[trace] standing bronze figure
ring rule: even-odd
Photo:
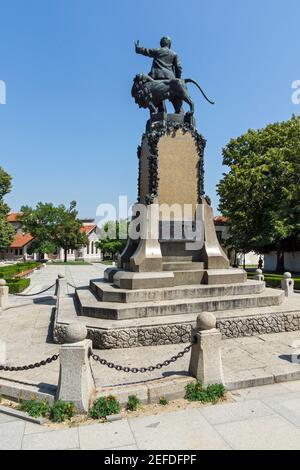
[[[163,37],[160,42],[160,48],[152,49],[144,48],[139,45],[139,41],[135,42],[135,49],[136,53],[144,55],[153,58],[152,68],[149,75],[141,74],[136,75],[132,89],[132,95],[139,107],[149,109],[151,114],[161,113],[162,112],[166,113],[166,108],[165,101],[168,100],[172,103],[176,114],[184,114],[182,106],[185,101],[190,107],[189,115],[194,115],[194,104],[189,94],[186,84],[191,83],[195,84],[205,98],[209,103],[214,104],[211,100],[209,100],[197,82],[191,79],[182,79],[182,68],[179,57],[171,48],[171,39],[168,37]]]

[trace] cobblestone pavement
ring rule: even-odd
[[[191,409],[188,405],[184,410],[152,416],[145,416],[108,423],[98,423],[54,430],[0,414],[0,450],[8,449],[17,450],[48,450],[87,449],[126,450],[134,456],[134,451],[139,449],[146,450],[228,450],[232,449],[253,450],[300,450],[300,382],[290,382],[285,384],[277,384],[236,391],[232,395],[234,402],[215,406],[205,406]]]

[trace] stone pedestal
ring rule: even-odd
[[[261,269],[257,269],[256,272],[255,276],[253,278],[254,280],[259,281],[264,281],[264,277],[263,272]]]
[[[8,302],[9,288],[10,287],[6,286],[6,281],[2,279],[0,279],[0,308],[2,308],[3,309],[8,307]]]
[[[134,272],[158,272],[162,271],[162,255],[159,240],[159,229],[156,218],[157,216],[155,209],[157,202],[155,199],[152,205],[147,206],[144,218],[142,220],[142,224],[144,227],[143,236],[139,241],[135,251],[130,258],[130,270]]]
[[[292,295],[294,295],[294,281],[292,278],[292,277],[291,273],[287,272],[284,275],[283,279],[281,282],[281,287],[285,292],[285,296],[288,297]]]
[[[213,212],[208,199],[204,195],[204,159],[205,139],[197,132],[194,121],[187,120],[185,115],[163,115],[158,114],[149,120],[141,145],[138,150],[139,168],[138,191],[138,203],[146,207],[146,216],[142,221],[142,234],[139,240],[130,238],[124,251],[119,258],[118,267],[123,271],[114,273],[110,270],[106,277],[112,279],[116,286],[133,289],[132,273],[143,273],[144,283],[139,279],[140,288],[156,287],[160,272],[173,273],[173,280],[162,275],[160,287],[169,287],[179,285],[202,284],[215,284],[217,277],[220,284],[235,282],[245,282],[246,276],[229,269],[229,261],[217,238],[213,217]],[[209,270],[227,270],[221,272],[210,274]]]
[[[281,318],[274,318],[272,307],[277,308],[283,301],[284,291],[266,289],[265,282],[248,280],[245,270],[230,268],[228,259],[219,242],[215,230],[212,207],[204,192],[204,156],[205,140],[196,130],[194,119],[188,114],[168,115],[162,113],[151,117],[148,122],[138,151],[139,167],[138,190],[138,203],[134,206],[132,226],[139,227],[139,214],[144,211],[144,225],[141,231],[147,234],[146,238],[130,230],[127,246],[119,257],[118,267],[107,267],[103,279],[90,280],[90,285],[76,290],[76,299],[81,318],[87,326],[95,348],[106,349],[188,343],[200,312],[218,312],[218,326],[224,336],[237,337],[255,333],[259,327],[271,331],[282,331],[283,325]],[[190,370],[192,374],[205,382],[221,382],[220,347],[221,334],[213,326],[209,331],[201,329],[196,332],[198,343],[193,348]],[[69,313],[59,313],[60,324],[56,323],[55,340],[64,340],[64,331],[70,319]],[[270,307],[268,314],[260,313],[261,307]],[[250,311],[249,318],[245,318],[245,308]]]
[[[89,352],[92,347],[92,341],[84,339],[87,335],[87,331],[85,327],[79,324],[70,324],[67,329],[66,337],[69,343],[62,346],[59,351],[60,359],[60,368],[59,381],[57,395],[57,399],[67,402],[73,402],[79,413],[84,413],[88,412],[90,402],[95,391],[95,384],[93,374],[91,368],[89,356]]]
[[[198,380],[205,386],[212,384],[224,384],[224,380],[221,355],[221,347],[222,337],[220,332],[216,328],[216,319],[213,314],[204,312],[197,317],[197,328],[194,333],[194,338],[196,341],[192,348],[189,369],[189,373]]]
[[[68,292],[67,287],[67,280],[63,274],[59,274],[57,279],[56,281],[56,285],[55,294],[58,298],[66,296]]]

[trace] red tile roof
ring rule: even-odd
[[[85,233],[88,234],[93,231],[96,227],[96,225],[94,224],[92,225],[83,225],[85,226],[81,227],[80,231]]]
[[[14,239],[10,246],[10,248],[22,248],[27,245],[27,244],[33,240],[33,237],[29,234],[16,234]]]
[[[230,220],[226,217],[222,216],[216,216],[215,218],[214,216],[214,221],[215,225],[227,225],[229,221]]]
[[[9,213],[7,217],[7,221],[13,223],[11,222],[16,222],[18,221],[18,217],[19,217],[23,214],[19,213]]]

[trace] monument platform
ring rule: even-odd
[[[204,307],[213,311],[217,319],[217,327],[221,332],[224,339],[256,336],[264,334],[296,331],[300,330],[300,296],[296,294],[284,300],[284,291],[275,289],[265,289],[265,284],[257,281],[249,281],[241,286],[199,286],[195,288],[191,286],[184,286],[174,289],[156,289],[152,292],[135,291],[117,293],[120,297],[115,297],[116,302],[104,302],[113,308],[113,304],[125,307],[132,304],[126,301],[132,300],[131,295],[138,295],[141,300],[140,304],[147,303],[146,299],[153,295],[158,299],[161,296],[173,299],[173,302],[182,302],[178,297],[202,295],[194,300]],[[196,324],[196,319],[200,310],[190,312],[188,307],[185,312],[125,319],[104,318],[90,317],[82,314],[78,300],[74,304],[71,298],[61,299],[57,308],[54,329],[54,338],[56,342],[63,344],[66,326],[75,321],[80,321],[87,327],[89,338],[93,340],[94,347],[98,349],[119,349],[136,347],[187,343],[191,341],[192,331]],[[94,282],[93,289],[98,289],[116,292],[114,287],[105,282],[99,280]],[[84,294],[89,291],[94,307],[101,302],[87,287],[77,291],[83,301]],[[248,308],[245,307],[245,298],[248,298]],[[238,295],[241,287],[243,295]],[[162,301],[157,299],[158,307]],[[221,310],[216,310],[217,305]]]
[[[80,311],[83,316],[115,320],[120,320],[181,315],[206,311],[214,312],[226,310],[277,305],[283,302],[284,292],[263,288],[263,283],[248,283],[237,285],[212,287],[203,285],[197,288],[185,286],[180,289],[171,289],[173,288],[131,291],[131,299],[137,298],[133,301],[128,301],[129,297],[125,290],[120,290],[113,285],[103,281],[97,283],[91,282],[91,288],[79,289],[75,291],[79,303]],[[104,292],[109,301],[102,301]]]
[[[216,233],[210,201],[204,192],[204,157],[205,139],[197,132],[194,120],[188,122],[186,114],[152,116],[147,124],[138,153],[139,164],[138,201],[129,230],[128,242],[118,261],[118,266],[107,268],[103,279],[91,280],[89,286],[75,290],[77,313],[71,313],[67,306],[64,314],[65,301],[59,305],[53,336],[57,342],[64,342],[66,325],[77,317],[86,325],[95,348],[106,349],[186,343],[192,341],[192,331],[195,326],[197,315],[202,312],[214,312],[217,318],[217,326],[225,337],[249,336],[263,333],[285,331],[291,325],[298,329],[300,308],[290,316],[285,313],[284,290],[266,289],[265,283],[260,281],[248,281],[245,270],[231,268],[226,252],[222,247]]]

